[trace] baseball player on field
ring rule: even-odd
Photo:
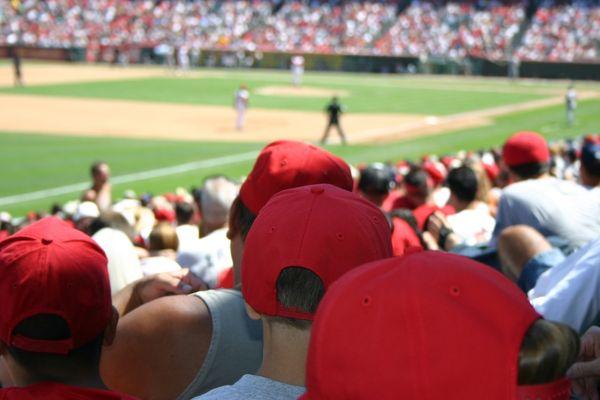
[[[245,114],[248,107],[249,99],[249,92],[246,85],[242,84],[236,92],[235,94],[234,105],[236,112],[237,116],[236,121],[236,128],[239,132],[243,129],[245,120]]]
[[[568,88],[567,92],[565,96],[566,113],[567,121],[568,126],[572,126],[575,121],[575,111],[577,107],[577,94],[573,84],[571,83]]]
[[[292,81],[293,85],[297,87],[301,86],[304,72],[304,65],[305,61],[304,57],[300,55],[292,56],[291,63]]]

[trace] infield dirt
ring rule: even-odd
[[[0,96],[0,130],[4,131],[55,134],[132,137],[208,141],[255,141],[264,142],[279,139],[290,139],[316,141],[322,135],[326,120],[325,114],[318,112],[288,111],[253,108],[248,111],[245,129],[241,132],[234,130],[235,110],[227,107],[111,100],[4,94]],[[492,122],[491,118],[521,110],[527,110],[559,104],[563,101],[561,95],[551,98],[441,117],[409,114],[353,114],[343,115],[342,124],[351,143],[364,143],[396,140],[459,129],[483,126]],[[127,68],[104,66],[49,64],[29,64],[25,69],[26,84],[32,85],[115,80],[167,76],[166,70],[155,68]],[[338,91],[300,89],[289,87],[266,87],[275,96],[298,94],[304,96],[328,96],[333,94],[344,95]],[[0,66],[0,86],[12,86],[12,71],[9,65]],[[580,98],[597,97],[597,93],[580,93]],[[201,72],[192,72],[189,76],[203,76]],[[331,133],[332,142],[337,140],[337,134]]]

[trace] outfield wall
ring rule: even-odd
[[[508,61],[494,61],[472,57],[460,60],[441,57],[432,57],[425,59],[413,57],[380,56],[341,54],[304,54],[306,70],[384,73],[417,73],[486,76],[508,76],[510,68]],[[20,48],[22,58],[49,60],[80,61],[90,61],[114,63],[119,62],[165,64],[165,57],[157,56],[150,47],[120,49],[107,47],[102,47],[92,58],[86,48]],[[203,50],[197,65],[215,67],[249,67],[256,68],[289,69],[291,53],[257,52],[236,52],[221,50]],[[600,80],[600,62],[537,62],[528,61],[520,63],[518,76],[529,78],[595,80]],[[6,58],[9,54],[8,48],[0,45],[0,58]]]

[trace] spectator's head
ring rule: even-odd
[[[270,351],[284,352],[291,349],[306,351],[313,318],[320,300],[331,284],[346,272],[362,264],[392,256],[391,231],[386,218],[378,208],[351,192],[326,184],[318,184],[286,190],[277,194],[261,209],[246,239],[242,267],[242,290],[250,318],[263,320],[264,332],[270,332],[264,343],[266,358]],[[305,355],[300,359],[305,362]]]
[[[91,176],[93,180],[94,185],[100,186],[104,184],[109,181],[110,175],[110,169],[107,163],[102,161],[98,161],[93,163],[90,170]]]
[[[492,269],[460,256],[438,252],[424,252],[364,265],[346,274],[328,291],[319,307],[313,329],[307,365],[307,393],[302,399],[333,398],[376,399],[499,399],[570,399],[570,386],[564,375],[578,355],[578,337],[569,327],[541,320],[524,295],[514,284]]]
[[[591,187],[596,187],[600,185],[600,142],[586,142],[581,149],[580,166],[580,175],[582,184]]]
[[[179,242],[176,230],[170,223],[163,222],[156,225],[152,230],[148,238],[148,250],[151,252],[155,252],[163,250],[170,250],[177,251],[179,246]]]
[[[94,203],[89,201],[85,201],[80,203],[77,207],[75,214],[73,216],[73,221],[77,229],[83,232],[88,232],[88,229],[93,220],[99,217],[100,213],[98,206]]]
[[[427,203],[433,187],[433,183],[426,171],[418,167],[412,167],[403,180],[406,196],[414,208],[418,207]]]
[[[324,150],[315,146],[295,141],[276,141],[266,146],[259,155],[248,177],[241,186],[239,195],[233,203],[229,220],[229,229],[228,236],[231,240],[232,256],[236,276],[235,283],[241,283],[240,264],[243,251],[243,244],[257,214],[272,196],[283,190],[312,184],[327,183],[349,191],[353,190],[353,182],[349,166],[343,160]]]
[[[46,218],[33,224],[0,243],[0,296],[3,296],[0,317],[0,377],[11,376],[11,382],[2,382],[3,386],[23,386],[44,381],[62,382],[81,386],[99,384],[98,367],[102,345],[112,343],[118,315],[112,306],[106,256],[100,247],[86,235],[72,228],[56,218]]]
[[[434,187],[437,187],[443,183],[446,177],[447,172],[445,166],[441,163],[428,160],[423,163],[422,167],[429,176]]]
[[[175,210],[177,223],[178,226],[182,225],[186,225],[191,223],[194,215],[194,209],[193,205],[187,202],[177,202],[175,206]]]
[[[132,242],[135,236],[135,233],[133,228],[122,214],[112,211],[109,211],[100,213],[99,217],[93,220],[89,225],[87,233],[91,236],[97,232],[104,228],[111,228],[123,232]]]
[[[489,201],[489,193],[491,189],[495,184],[500,170],[496,164],[487,164],[478,161],[464,164],[473,170],[477,178],[478,188],[476,199],[480,201],[487,202]]]
[[[239,185],[231,180],[223,176],[214,176],[206,179],[199,194],[199,208],[202,216],[201,229],[201,236],[205,236],[214,231],[222,228],[226,225],[231,207],[239,191]]]
[[[360,176],[358,184],[359,191],[362,196],[377,206],[380,207],[390,192],[395,186],[396,178],[392,169],[384,164],[380,163],[375,163],[366,167],[360,172]]]
[[[478,181],[475,172],[469,166],[462,166],[457,168],[452,169],[449,173],[446,180],[448,186],[450,190],[450,195],[449,204],[453,206],[458,212],[466,208],[476,200],[478,189]]]
[[[506,165],[513,180],[518,181],[538,178],[544,175],[548,172],[550,160],[550,154],[546,140],[539,134],[535,132],[523,131],[515,134],[508,139],[504,145],[502,153],[504,164]]]

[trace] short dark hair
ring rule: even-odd
[[[600,157],[598,157],[598,152],[600,152],[600,145],[596,144],[586,144],[582,147],[581,156],[581,164],[587,173],[595,177],[600,177]]]
[[[429,193],[430,189],[428,182],[428,176],[427,172],[423,169],[414,165],[407,174],[404,179],[405,184],[412,186],[418,189],[421,194],[425,196]]]
[[[60,381],[65,378],[77,374],[83,369],[94,369],[99,367],[104,332],[94,339],[80,347],[72,350],[66,355],[47,353],[40,353],[27,351],[8,345],[7,350],[17,363],[38,379],[52,381]],[[14,333],[28,338],[42,340],[63,340],[71,337],[71,332],[66,321],[62,317],[52,314],[40,314],[27,318],[16,326]]]
[[[359,180],[358,187],[361,191],[368,194],[381,195],[388,194],[395,184],[395,176],[393,170],[384,164],[376,163],[377,164],[372,164],[364,168],[361,172]]]
[[[527,179],[536,178],[545,173],[549,171],[549,163],[533,162],[509,167],[511,171],[521,179]]]
[[[103,165],[107,165],[107,163],[103,161],[96,161],[91,165],[90,172],[92,176],[95,176],[99,171],[101,166]]]
[[[193,206],[189,203],[185,202],[177,202],[175,205],[175,210],[177,222],[178,225],[182,225],[190,223],[194,214],[194,210]]]
[[[448,174],[446,181],[451,192],[453,194],[460,200],[470,203],[476,199],[478,188],[478,183],[476,173],[472,168],[466,166],[462,166],[457,168],[452,169]]]
[[[238,234],[240,234],[243,240],[245,240],[256,217],[256,215],[249,210],[242,201],[240,196],[238,195],[232,204],[229,217],[229,224],[227,236],[230,240]]]
[[[276,282],[277,292],[277,301],[284,308],[311,314],[315,313],[320,302],[324,295],[325,291],[324,285],[320,277],[313,272],[303,267],[290,266],[282,270]],[[304,330],[310,328],[312,324],[311,321],[292,318],[280,317],[269,317],[270,321],[283,324],[298,329]]]

